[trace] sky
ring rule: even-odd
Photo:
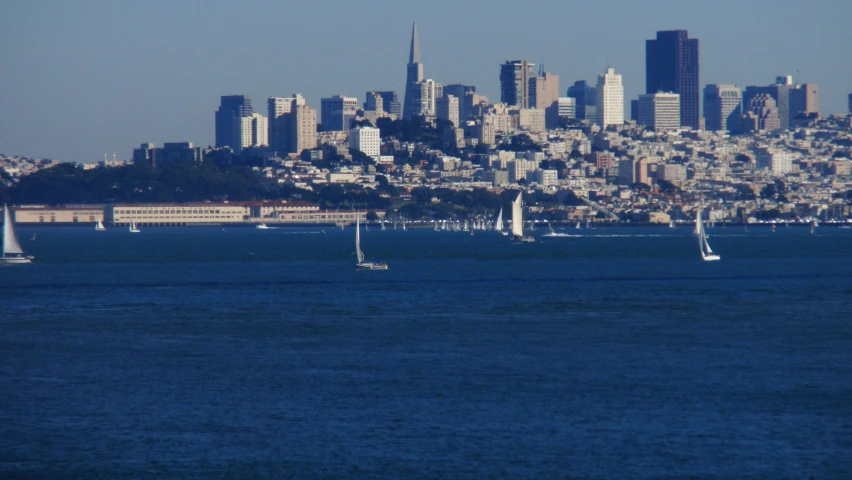
[[[450,1],[408,2],[396,0],[327,1],[263,0],[147,0],[143,2],[126,0],[0,0],[0,153],[81,162],[102,161],[105,154],[128,160],[139,144],[190,141],[203,147],[214,143],[214,115],[221,95],[248,94],[256,111],[266,115],[266,98],[300,93],[318,110],[322,97],[340,94],[357,97],[362,104],[366,91],[394,89],[403,95],[412,21],[418,24],[425,76],[445,84],[470,83],[493,101],[499,100],[499,65],[507,60],[526,59],[559,76],[561,92],[580,78],[592,81],[609,65],[624,77],[626,107],[644,91],[644,40],[654,38],[656,30],[685,29],[700,42],[700,84],[767,85],[778,75],[793,75],[797,82],[819,84],[821,114],[846,113],[848,93],[852,92],[852,2],[845,0],[750,0],[705,2],[677,0],[602,0]]]

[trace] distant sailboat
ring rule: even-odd
[[[132,233],[139,233],[140,231],[137,227],[135,223],[135,220],[131,220],[131,222],[129,225],[129,232]]]
[[[499,232],[503,230],[502,209],[503,208],[501,208],[498,214],[498,216],[495,225],[495,231]]]
[[[381,231],[385,231],[386,230],[385,225],[383,219],[381,222]]]
[[[382,262],[369,262],[365,261],[365,256],[360,247],[360,217],[356,217],[356,252],[357,258],[356,269],[363,270],[387,270],[388,268],[387,264]]]
[[[720,255],[714,254],[707,240],[707,239],[703,223],[701,219],[701,212],[699,211],[696,218],[696,225],[698,232],[699,246],[702,257],[704,261],[716,261],[721,259]]]
[[[257,224],[256,227],[258,229],[269,229],[268,225],[264,223],[259,223],[261,224]]]
[[[402,225],[402,230],[405,231],[406,229],[406,224],[405,220],[403,220]]]
[[[669,228],[675,228],[675,224],[674,221],[670,221],[669,224]]]
[[[2,253],[0,253],[0,265],[17,264],[30,264],[33,257],[24,255],[22,248],[16,237],[8,207],[4,205],[3,225],[2,246]]]
[[[575,226],[575,229],[581,229],[581,223],[582,222],[578,221]]]
[[[105,231],[105,228],[102,222],[103,221],[98,220],[96,225],[95,228],[96,231]]]
[[[525,243],[530,243],[534,242],[534,238],[531,236],[523,236],[523,213],[522,192],[519,192],[516,200],[512,202],[512,232],[514,240]]]
[[[570,236],[569,234],[565,233],[556,232],[553,228],[549,221],[547,223],[549,230],[550,231],[542,236],[547,237],[566,237]]]

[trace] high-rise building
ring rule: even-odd
[[[443,96],[443,87],[438,83],[431,79],[426,79],[418,83],[417,87],[412,97],[412,108],[411,112],[413,116],[423,115],[424,116],[434,116],[436,111],[435,108],[435,103],[437,99]]]
[[[409,61],[407,65],[407,70],[405,94],[405,101],[403,115],[403,119],[410,119],[414,116],[420,114],[421,107],[418,99],[420,87],[419,84],[424,78],[424,68],[421,58],[419,42],[417,31],[416,23],[414,23],[412,29],[412,34]]]
[[[774,99],[778,110],[780,128],[785,129],[790,128],[795,118],[801,114],[807,115],[818,114],[819,110],[818,85],[814,84],[806,84],[802,85],[794,84],[791,76],[778,76],[774,85],[762,86],[747,86],[743,95],[743,107],[750,105],[751,100],[762,93],[768,95]]]
[[[295,93],[292,98],[270,97],[268,101],[269,115],[269,146],[274,150],[280,153],[300,153],[304,150],[316,148],[316,110],[308,106],[303,96]]]
[[[365,127],[357,127],[350,130],[349,137],[349,147],[359,150],[371,158],[378,159],[380,152],[381,143],[380,132],[379,128]]]
[[[529,108],[545,109],[557,102],[559,95],[559,76],[545,71],[538,76],[529,79]]]
[[[402,108],[399,102],[398,94],[394,91],[372,91],[366,93],[367,101],[365,104],[365,110],[372,110],[367,106],[371,96],[377,95],[381,97],[382,105],[382,110],[387,114],[394,115],[396,119],[401,119],[401,110]]]
[[[559,76],[553,74],[548,72],[540,72],[539,76],[529,79],[529,102],[530,108],[540,109],[545,111],[545,118],[546,128],[558,128],[559,124],[558,106],[559,92]]]
[[[608,68],[606,72],[598,76],[598,80],[596,88],[596,123],[603,129],[610,125],[624,125],[624,102],[622,76],[614,73],[614,69]]]
[[[459,99],[453,95],[447,95],[446,92],[444,96],[436,100],[436,117],[441,120],[452,122],[455,127],[459,127],[459,118],[460,112]]]
[[[365,111],[384,112],[384,105],[383,98],[378,94],[374,92],[367,92],[365,97],[365,101],[363,107]]]
[[[469,106],[470,102],[465,102],[466,97],[469,93],[474,96],[477,87],[460,84],[451,84],[443,86],[443,94],[447,96],[451,95],[455,97],[459,100],[459,121],[466,121],[471,114]]]
[[[803,84],[801,85],[796,85],[796,88],[790,91],[790,123],[799,116],[819,116],[819,89],[817,84]]]
[[[297,105],[293,108],[292,117],[290,124],[289,152],[299,154],[304,150],[309,150],[317,147],[317,114],[316,110],[306,105]]]
[[[349,130],[351,121],[355,118],[358,105],[358,98],[335,95],[334,96],[321,99],[321,122],[327,131],[342,131]]]
[[[240,117],[251,116],[253,112],[250,97],[245,95],[230,95],[221,97],[220,105],[215,114],[215,147],[235,147],[239,137],[236,119]]]
[[[576,82],[567,90],[566,97],[576,98],[576,118],[580,120],[589,120],[594,121],[596,118],[596,94],[595,87],[590,86],[584,79]]]
[[[740,88],[736,85],[730,84],[709,84],[705,86],[703,93],[703,104],[705,123],[705,129],[709,131],[732,131],[736,132],[740,129],[742,101]]]
[[[235,117],[234,120],[238,138],[232,148],[235,153],[240,153],[244,148],[253,147],[260,147],[268,145],[268,125],[267,118],[258,113],[254,113],[249,116]]]
[[[577,99],[570,97],[560,97],[558,100],[558,115],[562,120],[562,118],[569,119],[573,119],[577,118]]]
[[[852,93],[848,94],[848,109],[850,114],[852,114]]]
[[[672,130],[680,128],[680,98],[679,94],[673,93],[654,93],[650,94],[640,95],[638,102],[637,122],[650,128],[656,130]]]
[[[699,97],[699,39],[690,39],[686,30],[674,30],[672,31],[657,31],[656,39],[646,40],[646,93],[669,92],[680,94],[681,104],[681,125],[699,129],[700,110]]]
[[[767,130],[773,130],[781,128],[779,116],[779,111],[775,99],[767,93],[762,93],[754,96],[745,108],[742,117],[742,123],[741,130],[745,132]]]
[[[534,65],[524,60],[506,61],[501,67],[500,73],[501,93],[501,102],[513,107],[522,108],[529,108],[529,80],[534,76]]]

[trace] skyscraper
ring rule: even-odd
[[[614,73],[614,69],[608,68],[606,72],[598,76],[598,80],[596,88],[596,122],[600,127],[604,129],[609,125],[623,125],[624,121],[624,102],[622,76]]]
[[[269,146],[280,154],[287,153],[300,153],[304,150],[316,148],[317,141],[316,130],[316,110],[308,106],[303,96],[295,93],[292,98],[270,97],[268,102],[269,112]]]
[[[436,117],[441,120],[452,122],[455,127],[459,127],[459,99],[452,95],[445,95],[435,100],[436,108]]]
[[[395,115],[396,119],[401,119],[402,107],[399,102],[398,94],[394,91],[372,91],[367,93],[367,99],[373,95],[379,95],[382,100],[383,111],[388,114]],[[365,109],[370,111],[370,108],[366,108],[366,101],[365,103]]]
[[[558,128],[559,124],[558,104],[559,94],[559,76],[553,74],[548,72],[540,72],[539,76],[535,77],[529,79],[529,108],[533,108],[545,110],[545,118],[546,128]]]
[[[742,119],[742,125],[741,130],[747,132],[751,131],[772,130],[781,128],[779,111],[775,99],[767,93],[761,93],[754,96],[744,108]]]
[[[244,148],[253,147],[262,147],[268,145],[268,125],[267,118],[258,113],[254,113],[249,116],[234,117],[235,127],[238,138],[232,147],[235,153],[240,153]]]
[[[501,102],[513,107],[522,108],[529,108],[529,80],[534,74],[534,64],[529,63],[525,60],[506,61],[501,67],[500,73],[501,93]]]
[[[357,98],[338,95],[321,99],[321,122],[327,131],[349,131],[351,120],[355,118],[358,102]]]
[[[742,101],[740,88],[736,85],[726,84],[709,84],[705,86],[703,93],[703,105],[705,121],[705,129],[709,131],[732,131],[737,132],[740,130]]]
[[[743,95],[743,107],[750,105],[752,99],[761,94],[766,94],[773,98],[777,106],[780,128],[787,129],[792,125],[792,121],[800,114],[815,114],[819,111],[818,88],[817,84],[806,84],[802,85],[794,84],[791,76],[777,76],[775,85],[761,86],[747,86]]]
[[[637,122],[650,128],[656,130],[672,130],[680,128],[680,98],[679,94],[671,93],[654,93],[650,94],[639,95],[638,103]]]
[[[459,84],[452,84],[443,86],[443,94],[447,96],[451,95],[455,97],[459,100],[459,120],[466,122],[471,113],[468,104],[471,103],[466,101],[468,93],[475,94],[476,90],[476,86],[471,86]]]
[[[422,115],[425,116],[435,116],[435,101],[443,96],[443,86],[431,79],[425,79],[417,84],[412,97],[412,107],[411,112],[412,116]]]
[[[852,94],[851,92],[848,96],[848,109],[850,114],[852,114]]]
[[[407,70],[403,117],[405,119],[409,119],[416,115],[419,115],[420,107],[420,102],[414,97],[419,95],[420,88],[419,84],[424,78],[424,68],[421,58],[419,42],[417,31],[416,23],[414,23],[412,29],[412,34],[409,61],[407,65]]]
[[[251,116],[253,112],[250,97],[245,95],[232,95],[228,96],[221,96],[220,106],[215,114],[215,147],[235,147],[239,139],[238,122],[234,121],[240,117]]]
[[[596,96],[595,87],[590,86],[584,79],[576,82],[567,90],[566,97],[576,98],[576,118],[580,120],[588,119],[589,120],[595,120],[596,116],[595,110],[596,108]]]
[[[686,30],[675,30],[671,31],[657,31],[656,39],[646,40],[646,93],[669,92],[680,94],[681,125],[698,129],[700,116],[699,93],[699,39],[690,39]]]

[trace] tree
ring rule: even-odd
[[[573,159],[582,159],[583,157],[582,153],[577,149],[575,148],[571,151],[570,156],[570,158]]]
[[[373,127],[373,124],[367,119],[362,119],[358,120],[354,119],[350,122],[350,129],[352,128],[363,127]]]
[[[737,195],[739,199],[744,200],[752,200],[756,199],[756,195],[750,186],[743,184],[741,184],[736,187],[737,191]]]
[[[369,221],[378,221],[379,219],[378,215],[374,212],[371,211],[366,214],[366,220]]]

